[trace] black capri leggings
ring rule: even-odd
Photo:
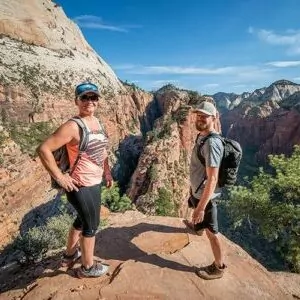
[[[100,184],[95,185],[87,187],[80,187],[78,192],[74,191],[70,192],[66,192],[67,198],[68,200],[76,210],[78,215],[73,224],[73,227],[77,230],[82,230],[82,236],[87,237],[91,237],[95,236],[97,230],[99,225],[100,219],[100,209],[101,201]]]

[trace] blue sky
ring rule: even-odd
[[[300,0],[150,0],[91,0],[81,1],[59,0],[67,16],[78,24],[88,42],[105,61],[109,64],[120,79],[134,83],[147,90],[155,90],[167,83],[171,83],[181,88],[196,90],[203,94],[211,94],[222,91],[239,93],[266,86],[279,79],[287,79],[300,84]]]

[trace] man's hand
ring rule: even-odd
[[[202,223],[204,219],[204,210],[202,210],[198,208],[196,208],[193,213],[192,220],[194,225],[195,224]]]
[[[111,187],[113,186],[113,179],[110,172],[106,172],[104,175],[104,176],[106,183],[106,187],[110,188]]]
[[[70,177],[68,173],[64,174],[61,175],[56,181],[65,191],[70,192],[74,190],[77,192],[78,192],[78,184],[76,180],[71,177]]]

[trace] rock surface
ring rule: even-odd
[[[1,300],[12,299],[122,299],[245,299],[293,299],[292,295],[299,296],[299,286],[293,285],[283,287],[278,273],[274,276],[249,256],[245,251],[222,236],[221,239],[225,253],[225,259],[228,267],[222,280],[204,281],[195,274],[195,267],[211,263],[212,256],[208,239],[204,236],[199,237],[188,231],[183,224],[181,219],[166,217],[148,217],[137,212],[129,211],[123,214],[115,214],[110,217],[110,226],[98,233],[97,238],[96,255],[103,261],[110,265],[109,273],[101,278],[95,279],[79,279],[75,277],[75,271],[79,264],[75,265],[75,269],[67,270],[59,267],[59,254],[55,255],[37,265],[28,267],[24,269],[5,270],[0,273],[1,289]]]

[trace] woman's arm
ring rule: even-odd
[[[67,174],[63,174],[57,165],[52,152],[58,149],[69,142],[74,141],[74,143],[78,143],[80,139],[79,129],[77,124],[73,121],[69,121],[62,125],[51,135],[37,148],[37,152],[40,158],[42,163],[46,169],[49,173],[59,185],[67,191],[78,190],[76,186],[77,182]]]
[[[107,156],[104,161],[103,163],[104,177],[106,182],[106,186],[109,187],[111,187],[113,184],[113,180],[110,169],[108,160],[108,156]]]

